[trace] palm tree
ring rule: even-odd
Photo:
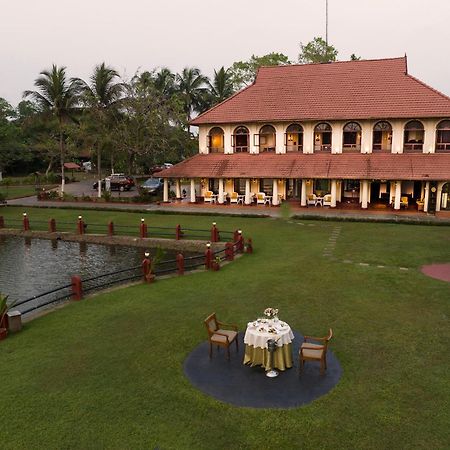
[[[184,109],[188,123],[190,121],[192,113],[200,108],[205,95],[207,92],[207,88],[208,78],[202,74],[198,68],[184,68],[181,74],[176,74],[177,87],[177,91],[179,94],[183,103]],[[187,125],[187,126],[189,130],[189,125]]]
[[[101,139],[107,135],[108,126],[110,122],[110,113],[112,108],[116,105],[122,94],[123,90],[123,84],[118,82],[119,75],[117,71],[103,62],[95,67],[94,71],[89,80],[89,84],[80,79],[75,80],[80,84],[83,101],[88,108],[87,112],[91,116],[94,136],[94,146],[96,147],[97,155],[98,181],[98,197],[101,197]]]
[[[169,98],[175,91],[175,75],[168,68],[164,67],[159,70],[160,71],[155,73],[154,78],[154,83],[155,87],[165,98]]]
[[[64,166],[65,152],[64,127],[68,120],[73,119],[73,114],[79,102],[79,83],[75,80],[68,81],[66,77],[66,66],[58,67],[54,64],[51,70],[45,70],[41,72],[39,77],[35,81],[34,85],[37,87],[37,91],[24,91],[24,98],[31,97],[41,109],[44,113],[48,113],[57,119],[59,138],[59,146],[61,169],[61,194],[64,194],[65,180]]]
[[[210,106],[212,106],[223,101],[232,95],[234,92],[233,84],[231,78],[231,73],[229,69],[225,70],[223,66],[218,70],[214,70],[214,76],[212,82],[208,82],[211,99],[212,102]]]

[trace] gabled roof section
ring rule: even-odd
[[[450,117],[450,98],[415,78],[407,73],[406,57],[388,59],[349,61],[332,63],[276,66],[260,68],[254,83],[191,121],[192,125],[274,121],[405,118]]]

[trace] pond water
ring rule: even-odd
[[[86,279],[110,272],[140,266],[144,256],[144,251],[150,251],[151,256],[156,256],[157,250],[122,246],[112,246],[63,241],[54,241],[42,239],[25,239],[20,237],[0,236],[0,292],[8,295],[11,301],[27,299],[64,285],[70,284],[72,275],[80,275],[82,279]],[[141,268],[82,284],[85,290],[96,288],[99,283],[116,282],[126,278],[141,275]],[[30,308],[59,297],[70,294],[70,288],[45,297],[28,304],[14,308],[23,312]],[[176,251],[164,249],[161,261],[176,259]],[[160,266],[164,269],[176,266],[174,264]],[[193,255],[184,252],[185,256]]]

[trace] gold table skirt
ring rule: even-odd
[[[243,364],[254,366],[258,365],[263,366],[266,370],[270,370],[269,364],[270,362],[268,348],[255,347],[245,344],[245,352]],[[277,347],[277,350],[273,354],[273,368],[283,371],[293,366],[292,347],[292,343]]]

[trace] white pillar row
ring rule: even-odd
[[[250,183],[250,179],[247,178],[245,181],[245,197],[244,201],[246,205],[250,205],[251,203]]]
[[[180,179],[176,179],[176,197],[178,200],[181,199],[181,181]]]
[[[307,206],[307,202],[306,183],[306,179],[302,179],[301,182],[301,206]]]
[[[166,178],[164,178],[163,196],[163,202],[168,202],[169,200],[169,186],[168,179]]]
[[[195,179],[192,178],[190,181],[190,201],[191,203],[195,203],[196,202],[195,187]]]
[[[219,189],[218,196],[218,202],[219,204],[223,204],[224,202],[224,181],[221,177],[218,181],[218,191]]]
[[[278,192],[278,179],[274,178],[273,181],[273,190],[272,201],[272,205],[276,206],[279,205]]]
[[[395,182],[393,181],[391,181],[390,184],[389,202],[389,204],[392,204],[392,200],[395,195]]]
[[[424,200],[424,212],[428,212],[429,195],[430,189],[430,183],[428,180],[425,185]]]
[[[361,180],[360,184],[361,198],[361,208],[366,209],[368,208],[368,181],[366,180]]]
[[[332,208],[336,207],[337,188],[337,180],[333,179],[332,181],[331,179],[331,206]]]
[[[395,197],[394,208],[395,210],[399,210],[400,209],[401,191],[401,181],[397,181],[396,183],[395,181]]]
[[[438,182],[437,188],[436,205],[436,212],[438,212],[441,210],[442,194],[442,190],[445,183],[446,182]]]

